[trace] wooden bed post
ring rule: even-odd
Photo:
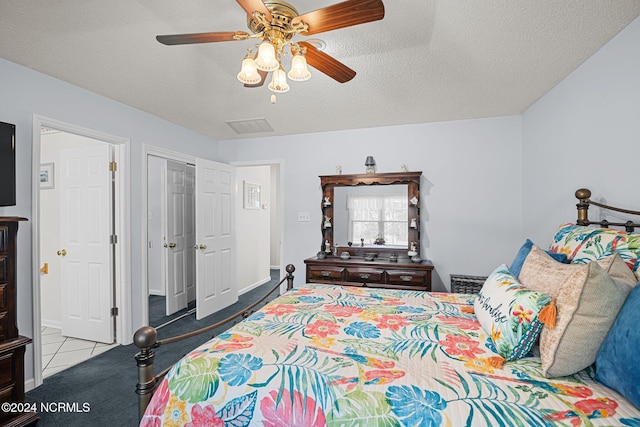
[[[156,380],[153,371],[153,362],[155,354],[152,349],[156,347],[157,333],[156,329],[147,325],[137,330],[133,339],[134,343],[141,351],[136,354],[135,358],[138,368],[138,382],[136,386],[136,394],[138,394],[138,406],[139,418],[141,420],[147,407],[155,390]]]
[[[295,266],[291,264],[288,264],[285,269],[287,273],[286,279],[287,281],[287,291],[293,289],[294,283],[294,278],[293,273],[295,270]]]
[[[591,191],[587,189],[582,188],[575,191],[575,197],[580,201],[577,205],[578,213],[577,224],[585,226],[590,224],[588,217],[589,199],[591,195]]]

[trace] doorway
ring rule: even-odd
[[[33,173],[32,235],[33,253],[34,388],[41,385],[45,368],[52,374],[108,349],[116,343],[127,343],[130,329],[129,298],[125,291],[129,286],[129,207],[121,201],[128,199],[128,140],[123,139],[73,125],[34,115],[33,126]]]

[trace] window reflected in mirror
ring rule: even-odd
[[[334,191],[334,243],[342,246],[350,242],[356,247],[371,247],[408,248],[408,185],[404,184],[399,185],[336,187]]]

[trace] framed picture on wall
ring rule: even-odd
[[[259,209],[261,202],[261,185],[245,181],[243,182],[244,190],[244,201],[243,205],[244,209]]]
[[[54,189],[54,163],[43,163],[40,167],[40,172],[39,176],[40,182],[40,189]]]

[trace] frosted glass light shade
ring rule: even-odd
[[[245,84],[256,84],[260,82],[262,78],[258,72],[255,62],[251,57],[246,57],[242,62],[241,70],[238,74],[237,77],[239,81]]]
[[[274,46],[270,42],[266,41],[260,44],[258,51],[258,55],[255,61],[256,65],[258,69],[266,72],[277,70],[280,65],[276,57],[275,50]]]
[[[290,87],[287,82],[285,72],[280,68],[272,73],[272,80],[268,87],[272,92],[280,93],[284,93],[290,91]]]
[[[311,74],[308,69],[306,58],[302,55],[298,54],[293,57],[292,62],[291,69],[288,74],[289,79],[296,81],[305,81],[311,78]]]

